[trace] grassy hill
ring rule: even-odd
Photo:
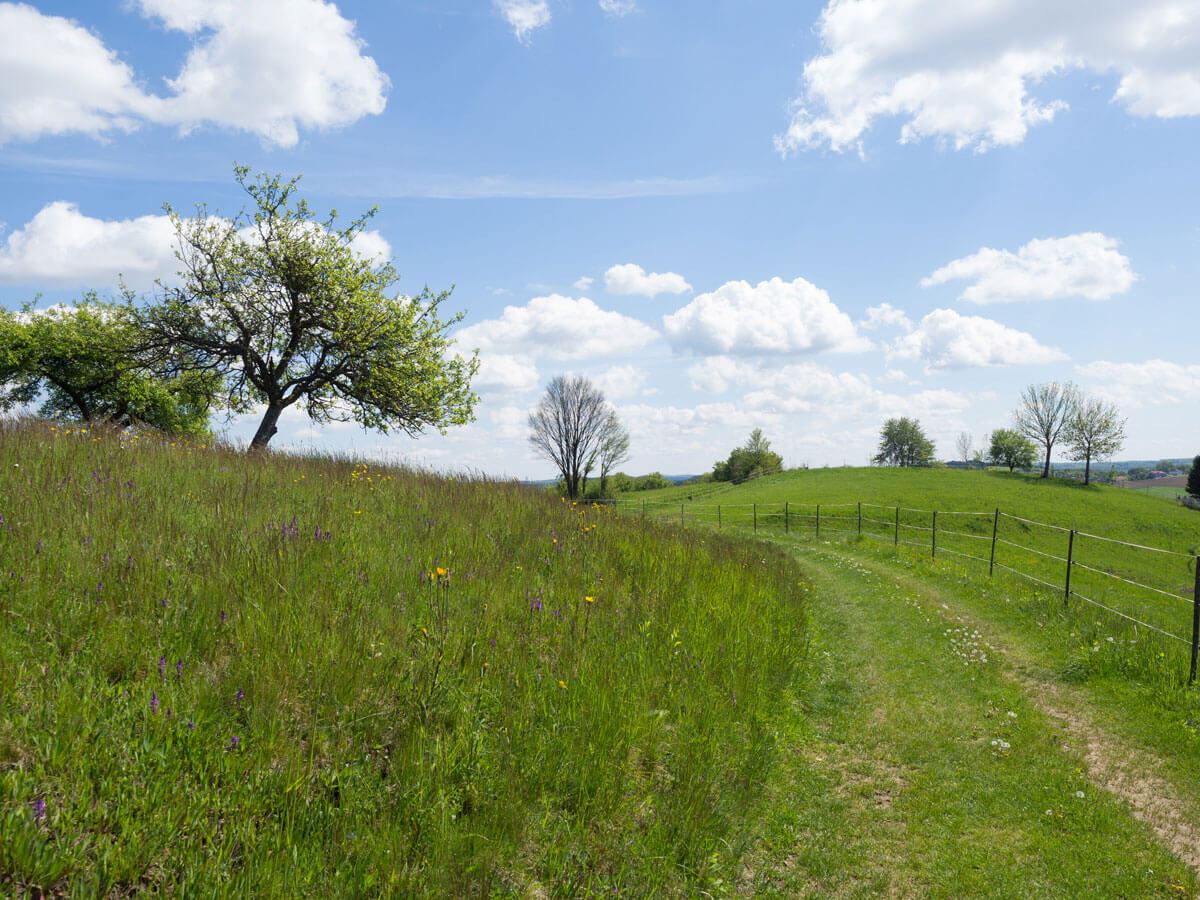
[[[820,504],[821,537],[858,536],[860,503],[863,535],[933,552],[934,511],[937,511],[937,553],[974,558],[974,565],[989,567],[994,526],[998,532],[996,563],[1036,579],[1053,591],[1065,587],[1066,558],[1072,555],[1072,593],[1107,605],[1190,641],[1196,554],[1200,553],[1200,512],[1143,493],[1112,487],[988,470],[869,468],[833,468],[791,471],[735,486],[724,484],[694,485],[628,495],[619,506],[628,514],[640,515],[644,504],[647,516],[744,530],[753,528],[780,533],[786,529],[797,536],[817,537],[817,505]],[[1170,551],[1166,554],[1110,542],[1118,541]]]
[[[29,423],[0,426],[0,868],[9,890],[105,896],[144,892],[204,896],[513,896],[555,894],[694,895],[736,869],[762,785],[777,761],[770,722],[799,682],[807,636],[799,571],[790,557],[741,542],[632,523],[600,511],[574,507],[528,489],[318,458],[248,458],[210,447],[166,444]]]

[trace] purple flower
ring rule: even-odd
[[[159,675],[160,679],[164,677],[164,671],[167,661],[165,655],[160,657],[158,664]]]
[[[240,737],[237,735],[233,735],[231,739],[230,745],[228,749],[231,751],[237,750],[240,742]]]
[[[151,696],[150,706],[152,714],[156,714],[159,706],[159,700],[157,696],[156,692],[152,692],[152,698]]]
[[[183,664],[181,659],[177,660],[175,668],[176,668],[177,678],[181,679],[182,675],[183,668]]]
[[[106,566],[110,563],[110,558],[108,554],[106,553],[103,557],[103,562]]]
[[[187,727],[189,731],[193,731],[195,727],[195,723],[192,721],[187,722]]]
[[[35,554],[40,554],[42,551],[44,546],[42,541],[38,540],[36,543]]]
[[[32,803],[33,807],[35,822],[39,822],[46,816],[46,805],[43,798],[39,798]]]
[[[238,688],[236,695],[236,702],[241,702],[244,698],[244,692],[242,688]]]
[[[223,609],[220,612],[220,620],[223,624],[226,620],[226,615]]]
[[[173,712],[171,708],[167,708],[166,713],[166,717],[169,718],[173,716]]]

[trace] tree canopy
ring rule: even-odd
[[[209,410],[219,380],[204,371],[188,371],[186,358],[177,347],[151,351],[145,345],[129,298],[108,302],[89,292],[78,303],[39,310],[30,302],[18,312],[0,311],[0,408],[6,411],[41,400],[39,414],[87,423],[106,421],[122,426],[145,425],[173,434],[200,436],[208,434]]]
[[[912,466],[928,466],[932,464],[935,448],[933,443],[925,434],[921,428],[918,420],[903,417],[887,419],[881,430],[878,451],[873,460],[878,465],[907,467]]]
[[[1063,439],[1069,449],[1068,458],[1074,461],[1085,461],[1085,484],[1090,483],[1090,467],[1092,461],[1105,459],[1117,452],[1123,445],[1125,437],[1125,421],[1115,405],[1099,399],[1090,397],[1079,397],[1063,431]]]
[[[612,466],[628,447],[628,436],[605,400],[603,392],[584,376],[560,375],[551,380],[536,409],[528,416],[529,440],[534,449],[556,466],[563,480],[568,496],[573,499],[578,497],[589,470],[600,460],[603,468],[606,452],[609,456],[608,466]],[[619,435],[624,435],[624,447],[620,446]]]
[[[1188,473],[1185,490],[1192,497],[1200,500],[1200,454],[1193,459],[1192,465]]]
[[[451,354],[447,331],[462,318],[462,313],[440,320],[437,312],[450,293],[425,290],[415,297],[392,293],[399,276],[390,262],[378,263],[362,257],[353,246],[374,210],[338,228],[336,210],[320,221],[297,191],[298,178],[287,181],[238,166],[234,177],[253,201],[253,208],[227,220],[198,205],[195,216],[187,218],[166,207],[175,229],[181,280],[178,285],[159,284],[159,301],[139,313],[140,322],[155,347],[186,348],[194,370],[219,375],[222,399],[234,413],[262,406],[262,418],[249,449],[265,449],[285,408],[300,403],[313,422],[352,421],[385,433],[394,428],[411,435],[472,421],[476,398],[469,386],[479,362]]]
[[[778,473],[782,468],[782,457],[770,450],[770,443],[764,436],[761,428],[755,428],[750,434],[745,444],[732,450],[727,460],[715,462],[713,470],[713,480],[737,483],[765,474]]]
[[[1033,466],[1036,458],[1037,448],[1029,439],[1016,430],[1001,428],[993,431],[990,436],[989,459],[993,465],[1008,467],[1011,473],[1015,468],[1027,469]]]
[[[1028,386],[1021,395],[1018,408],[1013,413],[1014,422],[1017,430],[1043,447],[1045,452],[1042,478],[1049,478],[1051,456],[1054,445],[1062,435],[1075,411],[1078,395],[1076,388],[1072,383],[1050,382]]]

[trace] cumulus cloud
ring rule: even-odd
[[[135,80],[132,70],[95,35],[71,19],[43,14],[33,7],[18,3],[0,3],[0,145],[10,140],[31,140],[47,134],[83,133],[97,136],[114,130],[131,131],[152,111],[155,101],[144,93]]]
[[[263,0],[241,5],[222,0],[138,0],[136,8],[168,29],[193,35],[193,45],[165,96],[151,94],[135,79],[134,74],[101,39],[73,20],[43,14],[26,4],[0,3],[0,143],[11,139],[31,140],[49,134],[80,133],[101,136],[114,130],[131,130],[146,122],[176,125],[186,132],[206,123],[246,131],[273,145],[294,146],[301,130],[343,126],[384,109],[389,83],[356,35],[354,23],[342,17],[335,5],[324,0]]]
[[[603,372],[594,379],[595,384],[601,389],[609,400],[616,400],[632,396],[638,393],[646,382],[648,374],[642,369],[633,365],[621,365],[612,367]]]
[[[609,293],[624,295],[640,295],[652,297],[662,293],[681,294],[692,290],[692,286],[680,275],[672,272],[662,273],[647,273],[641,266],[634,264],[622,264],[609,267],[604,276],[605,288]]]
[[[616,312],[602,309],[588,298],[576,299],[557,295],[532,298],[525,306],[507,306],[499,318],[476,323],[460,330],[455,336],[459,346],[477,348],[484,352],[530,354],[561,360],[617,356],[638,351],[658,337],[658,333],[643,322]]]
[[[921,281],[921,286],[929,287],[955,280],[973,281],[960,295],[961,299],[980,304],[1032,300],[1050,300],[1076,296],[1094,300],[1102,300],[1127,291],[1136,279],[1128,258],[1117,251],[1117,240],[1094,231],[1057,238],[1032,240],[1015,253],[984,247],[974,254],[950,262]]]
[[[1095,390],[1116,402],[1133,406],[1166,405],[1194,401],[1200,394],[1200,365],[1185,365],[1158,359],[1154,359],[1139,363],[1119,363],[1107,361],[1098,361],[1075,367],[1082,378],[1095,383]]]
[[[753,286],[744,281],[728,282],[713,292],[699,295],[689,304],[663,318],[667,337],[675,349],[705,355],[731,354],[738,355],[809,353],[821,351],[854,352],[870,349],[870,343],[859,335],[852,320],[831,301],[828,294],[802,278],[789,282],[775,278]]]
[[[968,4],[952,0],[829,0],[818,26],[824,52],[804,64],[801,95],[794,103],[790,125],[775,141],[782,154],[825,146],[837,151],[861,148],[862,135],[881,117],[900,116],[902,144],[932,137],[979,150],[1020,143],[1032,126],[1052,121],[1067,105],[1063,101],[1034,95],[1041,82],[1053,75],[1080,69],[1120,76],[1114,100],[1135,116],[1167,118],[1200,114],[1200,4],[1175,0],[1055,0],[982,0]]]
[[[494,5],[512,29],[517,39],[523,43],[528,43],[531,32],[549,24],[551,20],[551,12],[546,0],[493,0]]]
[[[136,289],[149,287],[157,279],[170,280],[179,268],[175,255],[175,230],[166,215],[148,215],[126,220],[105,220],[84,215],[75,203],[56,201],[46,205],[26,224],[9,234],[0,248],[0,283],[66,286],[81,285],[115,285],[119,274],[124,276],[126,284]],[[391,247],[378,231],[365,231],[358,234],[349,246],[365,259],[378,263],[391,258]]]
[[[594,282],[594,278],[587,276],[583,276],[573,283],[573,287],[580,292],[585,292],[591,289]]]
[[[482,393],[518,393],[530,390],[538,386],[538,373],[533,359],[525,354],[481,353],[479,370],[472,382],[472,388]],[[458,341],[455,350],[465,357],[469,355],[471,350]]]
[[[857,324],[862,328],[868,330],[875,330],[883,328],[897,328],[907,331],[912,329],[912,323],[903,311],[885,302],[876,306],[870,307],[866,310],[867,316]]]
[[[616,17],[622,17],[638,10],[636,0],[599,0],[599,5],[602,11],[611,16]]]
[[[963,316],[950,309],[936,309],[923,318],[911,332],[897,339],[889,349],[889,358],[921,360],[927,372],[998,366],[1047,364],[1068,358],[1061,350],[1040,344],[1031,334],[1010,328],[990,319],[974,316]]]

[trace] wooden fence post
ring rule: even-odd
[[[756,534],[757,531],[757,504],[753,502],[753,529]]]
[[[934,510],[932,520],[932,531],[931,538],[932,536],[931,549],[931,558],[936,558],[936,538],[937,516],[937,511]]]
[[[900,522],[900,508],[898,505],[895,510],[895,522],[894,543],[894,547],[898,549],[898,541]]]
[[[820,534],[820,504],[816,504],[816,539],[819,540]]]
[[[642,504],[642,511],[641,518],[644,523],[646,516],[646,501],[647,500],[643,499]]]
[[[717,508],[718,514],[718,524],[719,530],[722,526],[721,505],[719,503]]]
[[[1195,573],[1193,599],[1193,623],[1189,685],[1195,683],[1197,675],[1197,664],[1198,648],[1200,648],[1200,556],[1197,556],[1194,561]]]
[[[1076,532],[1071,530],[1069,536],[1068,554],[1066,566],[1066,574],[1064,592],[1064,606],[1068,605],[1069,601],[1071,580],[1071,571],[1073,559],[1073,548]]]
[[[681,502],[681,526],[685,524],[684,515],[684,504],[685,503]]]
[[[858,518],[857,527],[858,535],[861,539],[862,531],[862,502],[859,500],[858,505],[857,514]]]
[[[998,528],[998,524],[1000,512],[998,508],[996,508],[994,516],[993,533],[991,547],[991,552],[989,564],[989,577],[993,577],[995,563]]]
[[[785,534],[790,534],[789,515],[789,502],[785,500],[784,508],[785,530]]]

